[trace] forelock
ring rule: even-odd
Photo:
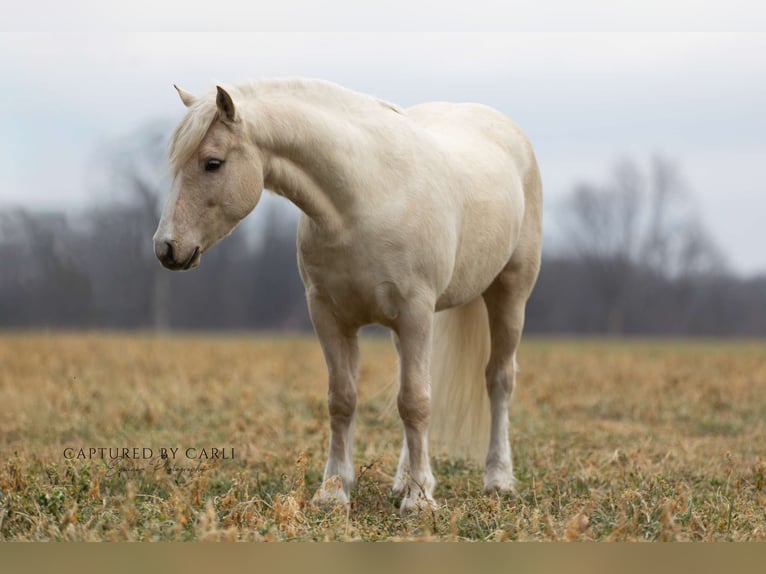
[[[204,97],[197,100],[189,109],[174,131],[169,144],[169,161],[173,175],[177,174],[180,169],[192,156],[201,143],[217,116],[217,108],[214,99]]]

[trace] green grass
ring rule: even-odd
[[[315,339],[234,334],[230,336],[6,333],[0,341],[0,540],[766,540],[766,355],[760,342],[527,339],[519,355],[521,370],[511,410],[512,445],[519,484],[517,496],[484,496],[480,466],[437,453],[433,458],[438,509],[400,519],[390,490],[402,433],[394,407],[396,359],[386,338],[363,341],[356,453],[359,480],[350,507],[324,512],[310,506],[311,496],[320,483],[329,431],[324,364]],[[67,447],[159,447],[234,448],[234,460],[157,460],[120,463],[119,473],[101,460],[66,460],[62,451]]]

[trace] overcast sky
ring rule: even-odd
[[[757,32],[764,14],[741,0],[729,1],[725,15],[703,8],[707,3],[681,2],[668,18],[658,18],[665,3],[648,0],[617,32],[607,13],[617,2],[572,2],[544,17],[529,11],[480,11],[485,33],[421,33],[408,13],[409,2],[391,1],[380,14],[352,2],[334,2],[353,11],[355,26],[341,12],[316,9],[320,3],[304,3],[303,19],[296,25],[285,1],[264,10],[255,3],[208,3],[209,12],[193,12],[190,2],[132,2],[124,13],[105,2],[45,3],[45,21],[35,19],[40,2],[4,8],[7,18],[0,33],[0,80],[3,96],[0,108],[0,205],[80,206],[109,191],[93,184],[102,147],[151,122],[175,122],[184,111],[171,85],[175,82],[192,92],[209,91],[217,80],[226,83],[266,76],[317,76],[407,106],[430,100],[476,101],[492,105],[513,118],[531,137],[541,166],[546,196],[546,227],[555,235],[554,205],[580,180],[604,180],[615,161],[629,157],[645,162],[656,152],[676,161],[699,202],[704,219],[737,270],[749,273],[766,269],[766,226],[762,223],[766,209],[766,34]],[[474,2],[452,12],[449,20],[435,7],[443,4],[429,3],[442,29],[455,29],[477,16]],[[493,30],[501,17],[527,28],[554,30],[548,33]],[[29,28],[48,31],[29,32],[8,31],[14,15]],[[249,28],[306,30],[288,33],[240,32]],[[178,25],[180,16],[188,33],[155,31]],[[592,30],[578,33],[565,32],[567,25]],[[353,33],[310,31],[344,29],[365,30]],[[666,32],[674,27],[697,30],[691,33]],[[718,27],[741,30],[728,33],[709,32]],[[217,26],[235,30],[227,33],[207,31]],[[659,27],[661,33],[634,30]],[[107,24],[93,26],[95,16]],[[377,31],[385,26],[400,32]]]

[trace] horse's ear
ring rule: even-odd
[[[173,86],[179,94],[181,100],[186,107],[190,107],[196,100],[196,97],[189,93],[185,91],[175,84]]]
[[[229,93],[225,89],[220,86],[217,86],[217,95],[216,102],[218,110],[226,120],[233,122],[237,121],[237,115],[234,103]]]

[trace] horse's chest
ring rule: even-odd
[[[342,245],[329,245],[316,241],[299,245],[299,263],[302,277],[307,289],[313,290],[332,306],[336,314],[346,318],[351,322],[363,323],[379,321],[386,316],[381,307],[381,284],[385,283],[384,275],[374,257],[363,243],[353,242]]]

